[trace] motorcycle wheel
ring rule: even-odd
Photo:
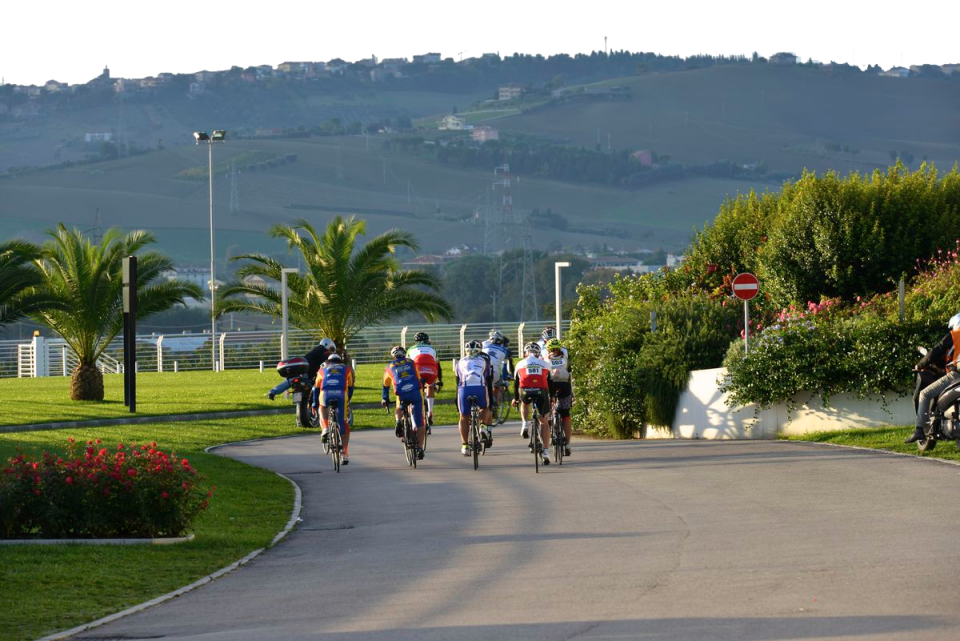
[[[925,438],[917,441],[917,447],[920,452],[925,452],[932,451],[936,447],[937,441],[932,438]]]
[[[313,410],[310,404],[309,394],[304,394],[304,397],[299,404],[297,408],[297,423],[299,427],[310,428],[314,428],[318,427],[320,423],[319,414]]]

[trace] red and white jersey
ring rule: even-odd
[[[532,356],[528,356],[515,365],[515,377],[518,382],[521,389],[549,389],[550,364],[538,358]]]
[[[431,346],[424,344],[416,344],[407,351],[407,357],[415,362],[420,373],[429,377],[438,375],[438,362],[436,352]]]

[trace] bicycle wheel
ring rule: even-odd
[[[322,447],[324,455],[330,454],[330,440],[331,436],[329,432],[328,433],[327,441],[325,442],[322,441]],[[318,410],[318,418],[321,411],[323,410]],[[328,423],[328,430],[330,423]],[[329,421],[329,414],[328,416],[328,421]]]
[[[473,459],[474,469],[477,470],[479,466],[479,455],[481,444],[480,445],[479,424],[477,413],[473,411],[471,419],[471,431],[470,435],[472,455]]]
[[[508,419],[511,407],[510,403],[505,400],[503,389],[501,389],[501,400],[496,417],[497,423],[499,425],[503,425],[506,421]]]
[[[553,418],[551,421],[551,436],[554,448],[554,460],[558,465],[562,465],[565,444],[565,440],[563,434],[561,418],[555,413]]]
[[[337,408],[331,408],[330,415],[330,423],[332,426],[330,433],[331,444],[330,442],[330,452],[336,473],[339,473],[341,464],[342,454],[342,441],[339,424]]]
[[[413,431],[409,415],[404,415],[404,446],[406,458],[409,466],[416,468],[416,435]]]

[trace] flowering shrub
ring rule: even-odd
[[[919,321],[898,322],[870,316],[845,317],[841,314],[819,317],[806,311],[778,315],[778,321],[751,339],[749,353],[745,355],[742,340],[732,344],[723,363],[729,370],[720,388],[730,393],[730,402],[736,406],[754,402],[761,408],[784,402],[792,411],[795,396],[803,391],[818,395],[828,404],[831,396],[841,393],[850,393],[862,398],[873,394],[884,399],[890,392],[905,393],[912,380],[911,367],[918,361],[917,346],[929,346],[942,337],[944,330],[942,323]]]
[[[112,451],[102,446],[100,440],[90,441],[82,449],[70,438],[66,458],[45,452],[35,461],[21,454],[9,459],[0,472],[0,538],[31,537],[69,538],[152,537],[182,535],[195,516],[207,507],[214,488],[206,492],[199,487],[200,478],[187,459],[160,450],[155,442],[145,445],[127,445],[120,443]]]

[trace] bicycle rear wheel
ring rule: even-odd
[[[330,413],[330,421],[328,425],[332,425],[330,432],[330,452],[336,473],[339,473],[342,459],[342,439],[340,431],[337,408],[331,408]]]
[[[404,416],[404,446],[406,458],[409,466],[416,468],[417,466],[416,447],[416,434],[413,432],[411,422],[409,416]]]
[[[554,449],[554,460],[558,465],[562,465],[564,453],[565,441],[562,428],[562,423],[560,417],[555,413],[553,418],[551,421],[551,433]]]
[[[501,387],[500,394],[500,399],[498,409],[496,416],[497,424],[501,425],[505,423],[509,416],[511,405],[506,399],[506,388]]]
[[[473,414],[471,419],[470,440],[470,445],[473,459],[474,469],[477,470],[479,466],[480,438],[478,420],[475,414]]]
[[[328,431],[327,441],[323,442],[322,440],[322,447],[324,455],[330,454],[330,432]],[[327,426],[329,431],[329,413],[328,416],[328,421]],[[318,410],[318,418],[322,411],[323,410]]]

